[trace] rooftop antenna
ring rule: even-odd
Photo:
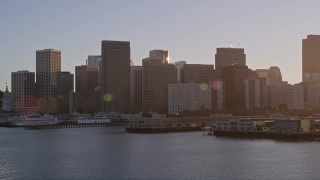
[[[233,43],[231,42],[229,42],[229,48],[233,48]]]

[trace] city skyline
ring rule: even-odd
[[[0,21],[2,28],[0,50],[1,48],[0,59],[2,63],[0,74],[0,90],[5,91],[6,81],[11,90],[10,76],[11,72],[23,70],[36,71],[36,50],[52,48],[62,51],[62,70],[74,73],[74,66],[83,65],[88,55],[100,55],[100,41],[105,40],[116,40],[131,41],[131,57],[136,65],[142,65],[142,58],[146,58],[150,49],[167,49],[170,53],[171,62],[184,61],[191,64],[214,64],[216,48],[227,47],[231,41],[235,47],[244,48],[248,67],[254,69],[261,69],[276,65],[281,69],[283,80],[293,84],[302,81],[302,40],[310,34],[318,34],[319,25],[315,23],[319,13],[316,8],[320,3],[316,1],[301,2],[297,1],[274,1],[262,2],[244,1],[240,2],[234,1],[227,2],[207,1],[177,1],[152,2],[144,1],[135,2],[127,1],[123,2],[111,1],[62,1],[48,2],[30,1],[26,2],[14,1],[0,1]],[[129,13],[121,13],[118,9],[122,9]]]

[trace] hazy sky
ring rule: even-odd
[[[103,0],[55,0],[51,1],[41,0],[0,0],[0,89],[4,90],[6,80],[10,89],[11,72],[22,70],[35,71],[36,60],[35,55],[36,50],[51,48],[62,50],[62,71],[70,71],[74,74],[74,66],[84,64],[88,55],[99,55],[101,50],[101,40],[123,40],[131,42],[131,57],[137,65],[141,65],[141,59],[147,57],[150,49],[165,49],[169,50],[172,62],[184,60],[189,63],[214,64],[214,56],[217,47],[227,47],[229,42],[233,42],[234,46],[245,48],[247,64],[251,69],[266,68],[276,65],[280,67],[283,79],[292,83],[301,82],[301,58],[302,40],[309,34],[320,34],[320,1],[316,0],[312,1],[274,0],[263,1],[251,0],[223,0],[219,1],[207,0],[118,0],[111,1]]]

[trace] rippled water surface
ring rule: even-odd
[[[219,138],[205,135],[201,132],[173,133],[165,134],[131,134],[124,132],[124,127],[105,127],[99,128],[60,129],[43,131],[32,131],[19,128],[0,128],[0,179],[142,179],[146,180],[157,179],[247,179],[320,179],[320,142],[290,142],[267,140],[254,140]]]

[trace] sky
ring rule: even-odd
[[[240,47],[245,49],[247,66],[252,69],[261,69],[276,65],[281,69],[283,80],[287,81],[292,84],[301,82],[301,74],[302,39],[306,38],[308,34],[320,34],[319,11],[320,1],[316,0],[270,0],[266,1],[248,0],[163,0],[159,1],[153,0],[56,0],[52,1],[36,0],[0,0],[0,90],[4,90],[7,81],[10,90],[11,80],[11,72],[22,70],[28,70],[35,73],[36,65],[36,50],[51,48],[62,50],[62,71],[69,71],[74,73],[75,66],[85,64],[88,55],[101,55],[101,40],[113,40],[130,41],[131,49],[131,57],[136,65],[141,65],[142,59],[148,57],[149,50],[156,49],[164,49],[169,50],[171,63],[183,60],[191,64],[214,64],[214,56],[218,47],[228,47],[231,41],[234,47]]]

